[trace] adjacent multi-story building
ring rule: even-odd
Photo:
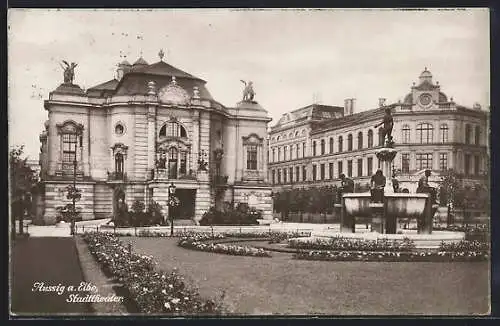
[[[56,208],[70,202],[66,197],[66,187],[71,184],[74,176],[74,163],[76,159],[76,187],[82,190],[82,199],[76,204],[81,210],[83,219],[89,219],[112,216],[120,197],[130,206],[136,200],[146,203],[157,201],[166,211],[169,185],[175,185],[180,205],[169,212],[176,218],[191,218],[197,221],[210,206],[220,205],[224,202],[241,203],[263,210],[265,218],[272,218],[271,189],[267,181],[267,166],[266,162],[268,113],[254,100],[243,100],[234,107],[227,107],[213,99],[203,80],[166,63],[161,52],[159,62],[148,64],[142,57],[132,65],[125,61],[118,65],[117,78],[89,88],[85,91],[73,83],[73,65],[66,68],[65,82],[50,94],[44,105],[49,114],[41,138],[41,177],[44,189],[42,196],[43,208],[39,214],[48,224],[56,220]]]
[[[375,153],[376,149],[382,146],[381,129],[375,126],[381,122],[386,107],[391,108],[394,121],[394,125],[392,133],[398,153],[394,161],[393,168],[402,187],[415,191],[418,179],[427,168],[433,170],[431,182],[439,183],[442,173],[451,168],[464,175],[466,183],[482,183],[488,175],[489,113],[477,104],[470,108],[457,104],[442,91],[438,82],[434,83],[431,72],[426,69],[421,73],[418,84],[413,83],[411,90],[404,98],[403,102],[386,105],[384,99],[379,99],[378,107],[360,112],[354,113],[354,99],[346,99],[344,107],[320,105],[315,104],[286,113],[269,131],[269,179],[275,191],[288,188],[340,184],[339,175],[343,173],[362,185],[369,183],[370,178],[380,166]]]

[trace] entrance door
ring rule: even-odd
[[[195,214],[195,207],[196,189],[176,189],[175,194],[179,199],[180,203],[180,206],[170,208],[170,211],[174,219],[192,219]]]

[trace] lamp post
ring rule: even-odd
[[[171,231],[170,235],[173,236],[174,230],[173,219],[173,215],[171,210],[174,206],[175,202],[175,193],[176,187],[172,182],[168,189],[169,196],[168,197],[169,215],[170,225],[171,227]]]

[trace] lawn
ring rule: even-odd
[[[270,314],[387,315],[465,315],[489,313],[489,263],[419,263],[334,262],[292,260],[291,254],[274,252],[272,258],[243,257],[193,251],[178,247],[176,239],[162,238],[124,238],[125,243],[132,242],[134,250],[142,254],[153,255],[159,263],[161,269],[170,270],[176,266],[189,282],[197,286],[202,296],[215,298],[225,292],[224,303],[227,308],[237,314]]]

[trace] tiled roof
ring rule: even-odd
[[[89,90],[115,90],[115,89],[118,84],[118,80],[114,79],[108,81],[95,86],[88,89]]]
[[[116,92],[116,95],[124,95],[147,94],[148,90],[148,81],[156,81],[156,89],[159,90],[170,83],[172,80],[171,75],[161,75],[134,71],[125,75],[118,85]],[[176,76],[177,85],[183,88],[189,95],[193,95],[193,89],[196,85],[199,89],[199,96],[204,99],[214,100],[206,88],[204,81],[197,79]]]
[[[340,118],[335,119],[331,119],[326,121],[316,122],[313,133],[319,132],[343,125],[354,125],[358,124],[375,119],[382,118],[386,107],[393,107],[396,105],[389,105],[382,108],[378,108],[360,112],[350,115],[344,116]]]
[[[134,69],[133,72],[149,74],[157,75],[170,76],[189,78],[193,78],[203,80],[179,69],[166,63],[166,62],[161,61],[147,66]]]

